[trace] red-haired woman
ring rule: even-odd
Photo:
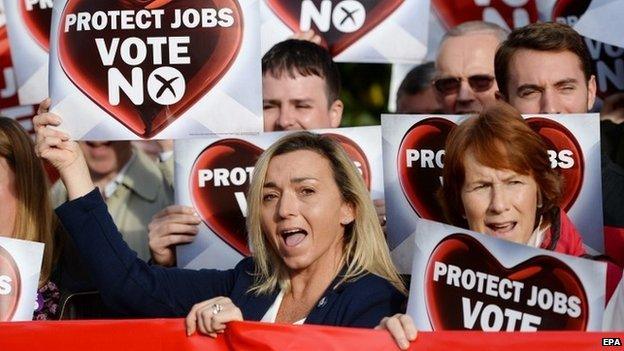
[[[447,220],[453,225],[518,243],[577,256],[585,255],[581,238],[571,222],[559,206],[563,187],[562,177],[551,166],[547,153],[547,147],[542,138],[529,127],[519,113],[511,106],[501,103],[492,106],[479,115],[469,118],[452,131],[447,141],[441,200]]]

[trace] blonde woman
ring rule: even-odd
[[[59,251],[59,243],[58,224],[48,197],[47,179],[41,161],[35,155],[33,142],[17,121],[4,117],[0,117],[0,236],[39,242],[45,244],[44,254],[40,277],[37,304],[34,319],[57,319],[59,315],[60,292],[57,281],[50,281]]]
[[[263,153],[256,166],[248,196],[249,211],[247,224],[254,250],[252,258],[243,259],[232,271],[202,270],[198,271],[149,266],[137,258],[121,239],[100,195],[91,182],[84,160],[76,144],[63,133],[47,127],[61,123],[58,116],[47,113],[35,117],[38,153],[57,167],[68,190],[70,201],[57,209],[57,214],[73,238],[105,300],[111,308],[123,313],[141,316],[186,316],[187,333],[199,332],[213,336],[225,329],[225,323],[236,320],[250,320],[285,323],[302,323],[362,327],[373,327],[385,316],[402,310],[406,290],[389,258],[389,252],[370,197],[357,170],[340,146],[327,137],[304,132],[293,134],[280,140]]]

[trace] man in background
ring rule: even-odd
[[[524,114],[586,113],[593,107],[596,97],[596,80],[592,70],[592,62],[583,38],[573,29],[567,25],[556,23],[536,23],[513,31],[499,49],[495,56],[496,77],[499,89],[499,98],[504,99]],[[604,224],[608,226],[624,227],[624,170],[607,156],[603,146],[602,161],[602,179]]]
[[[495,24],[479,21],[470,21],[458,25],[445,34],[442,40],[435,63],[436,73],[433,82],[437,98],[445,114],[468,114],[480,112],[485,104],[495,101],[495,93],[498,89],[494,74],[494,58],[498,45],[507,38],[507,31]]]
[[[335,128],[340,125],[344,106],[339,97],[341,85],[339,72],[328,51],[320,46],[305,40],[290,39],[274,45],[262,58],[264,129],[266,131],[316,129],[323,128]]]

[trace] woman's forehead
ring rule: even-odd
[[[469,151],[464,155],[464,162],[465,176],[466,180],[476,177],[494,177],[500,179],[507,179],[516,176],[525,176],[531,174],[530,169],[525,173],[519,172],[516,170],[506,167],[497,167],[497,165],[489,165],[480,160],[478,160],[473,152]]]
[[[308,150],[299,150],[275,156],[269,162],[266,177],[267,181],[271,178],[317,178],[332,175],[330,165],[327,159],[316,152]]]

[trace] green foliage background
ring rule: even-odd
[[[391,72],[391,65],[383,64],[368,64],[338,63],[342,82],[342,90],[340,96],[345,106],[341,127],[359,126],[376,125],[380,124],[380,115],[387,112],[388,101]]]

